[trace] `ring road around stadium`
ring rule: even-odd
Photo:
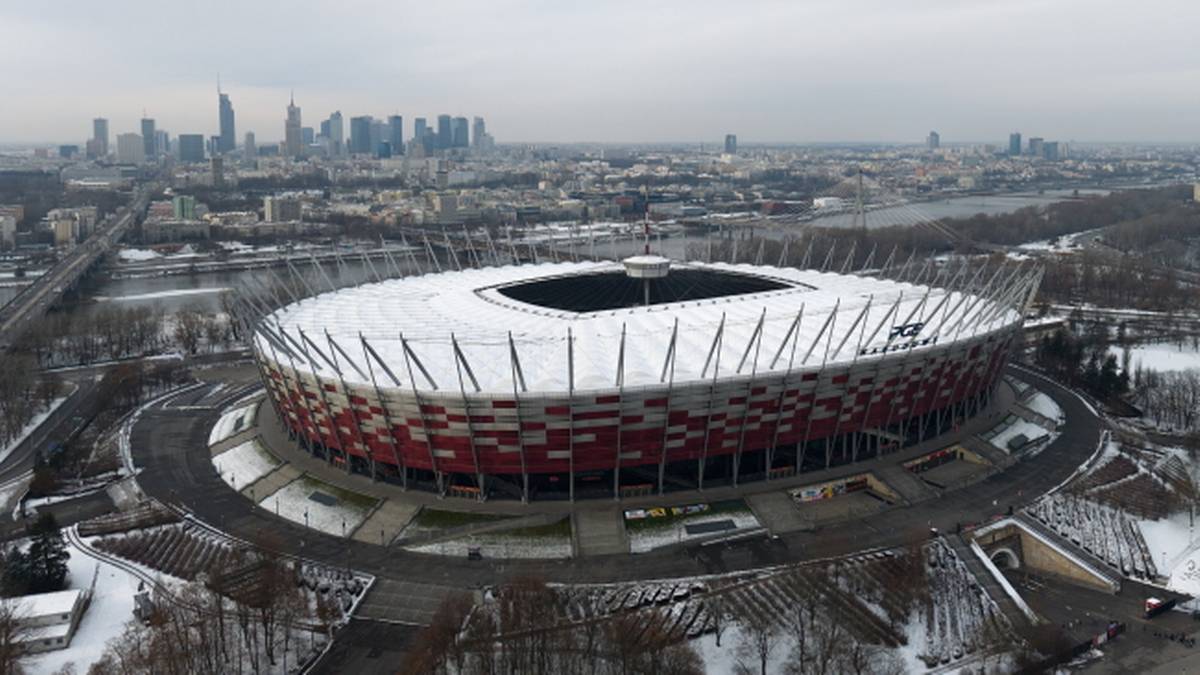
[[[618,262],[545,263],[440,272],[361,285],[301,299],[262,316],[254,326],[256,360],[277,414],[304,449],[344,468],[411,487],[514,499],[609,497],[740,484],[869,459],[949,429],[988,405],[1041,273],[1016,267],[906,265],[893,273],[848,274],[761,266],[672,262],[655,256],[639,256]]]

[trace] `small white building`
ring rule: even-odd
[[[34,653],[67,648],[78,625],[86,604],[86,593],[78,589],[61,591],[17,597],[8,601],[17,603],[16,617],[22,629],[21,641],[24,653]]]

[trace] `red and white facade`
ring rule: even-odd
[[[662,491],[665,471],[683,468],[703,484],[706,464],[731,462],[734,483],[742,466],[778,469],[782,448],[810,447],[814,441],[878,434],[985,394],[997,383],[1038,275],[1017,270],[947,269],[908,281],[805,270],[719,265],[723,271],[777,278],[788,288],[746,295],[582,314],[525,305],[494,292],[505,285],[548,276],[605,272],[619,263],[566,263],[465,270],[384,281],[307,298],[264,317],[256,327],[255,354],[272,400],[287,426],[305,445],[357,466],[388,467],[406,478],[414,470],[435,474],[439,487],[454,482],[486,487],[489,476],[501,476],[528,491],[530,476],[563,475],[573,491],[577,475],[603,471],[617,491],[636,476],[658,475],[650,487]]]

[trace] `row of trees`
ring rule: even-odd
[[[1154,268],[1131,256],[1114,257],[1091,251],[1082,251],[1069,257],[1048,258],[1044,263],[1045,273],[1039,291],[1041,300],[1065,304],[1089,303],[1107,307],[1126,307],[1169,312],[1195,308],[1200,297],[1200,292],[1194,286],[1182,283],[1171,268]]]
[[[1110,401],[1127,393],[1129,385],[1129,373],[1120,367],[1116,356],[1107,353],[1107,341],[1103,339],[1092,343],[1065,330],[1059,330],[1051,335],[1043,336],[1036,349],[1035,356],[1036,363],[1062,381],[1083,387],[1102,401]]]
[[[554,625],[560,599],[538,579],[522,578],[500,588],[492,600],[476,606],[467,595],[451,596],[441,605],[432,623],[415,641],[402,671],[440,674],[473,675],[514,672],[542,675],[557,673],[599,675],[669,674],[686,675],[705,672],[705,664],[691,643],[671,635],[666,615],[660,610],[644,610],[587,620],[564,627]],[[708,613],[715,619],[715,647],[729,651],[735,672],[767,674],[779,661],[787,675],[830,675],[841,673],[890,675],[904,673],[904,665],[892,650],[858,640],[842,622],[832,619],[818,594],[812,592],[806,602],[794,603],[788,612],[781,614],[758,607],[727,603],[719,591],[705,598]],[[922,577],[925,573],[922,555],[915,564]],[[727,637],[731,631],[736,636],[732,644]],[[915,601],[921,589],[913,588]]]
[[[2,353],[0,357],[0,429],[0,449],[6,447],[20,436],[29,422],[38,414],[47,408],[53,400],[61,394],[62,386],[58,378],[51,375],[39,376],[36,361],[27,354],[13,353]]]
[[[40,319],[27,329],[17,344],[17,349],[32,355],[40,367],[85,364],[152,354],[175,348],[190,354],[229,347],[236,338],[235,328],[227,312],[212,312],[194,304],[183,307],[169,318],[160,306],[121,307],[110,303],[102,305],[91,312],[53,312]]]
[[[1200,370],[1164,371],[1145,370],[1138,368],[1135,373],[1132,397],[1135,404],[1141,409],[1143,416],[1153,421],[1156,426],[1187,432],[1195,431],[1200,424]]]

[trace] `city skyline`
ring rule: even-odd
[[[413,8],[366,3],[358,10],[374,17],[352,31],[316,32],[310,19],[329,9],[320,2],[299,2],[287,12],[247,3],[216,2],[211,8],[164,7],[131,0],[130,5],[146,5],[145,24],[125,22],[102,6],[68,2],[66,7],[11,6],[0,9],[0,55],[25,65],[0,73],[6,104],[0,112],[0,142],[77,141],[88,136],[79,108],[111,120],[115,131],[135,131],[143,109],[162,128],[214,136],[219,132],[211,106],[212,84],[218,72],[237,109],[238,127],[272,143],[282,133],[279,116],[293,88],[300,105],[322,120],[332,112],[435,117],[440,110],[481,112],[511,142],[653,142],[718,140],[734,129],[744,142],[916,142],[936,128],[947,142],[1004,140],[1011,129],[1037,129],[1043,136],[1080,141],[1193,141],[1200,102],[1187,85],[1200,69],[1183,16],[1195,10],[1181,2],[1147,2],[1134,23],[1113,3],[925,3],[905,8],[882,2],[763,4],[733,14],[722,3],[675,3],[657,7],[541,8],[518,2],[481,5],[461,1]],[[180,27],[214,38],[197,59],[197,45],[169,38]],[[59,47],[35,60],[22,57],[46,43]],[[307,36],[317,48],[295,50],[295,36]],[[1086,11],[1087,30],[1069,30]],[[395,25],[407,25],[403,40],[392,39]],[[784,31],[763,30],[772,25],[795,27]]]

